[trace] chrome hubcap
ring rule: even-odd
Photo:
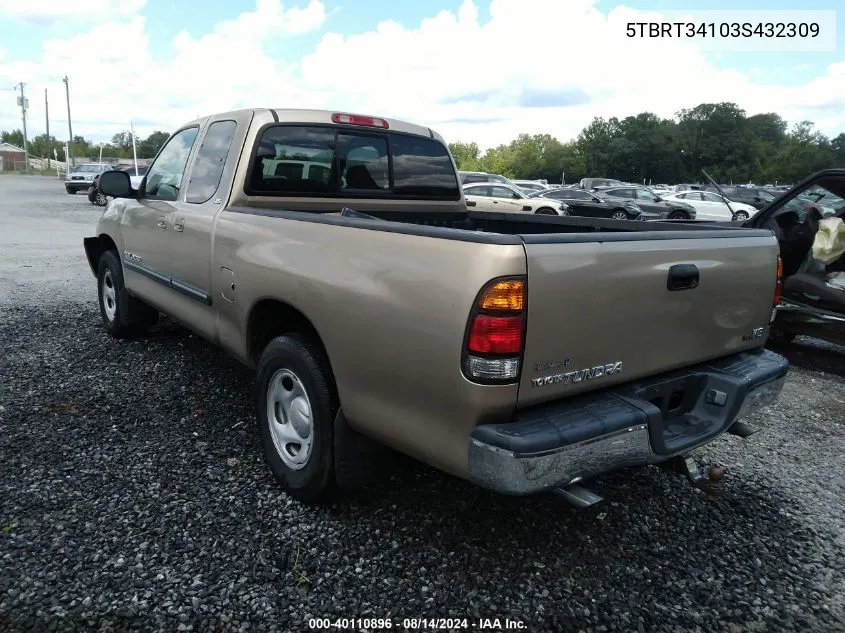
[[[104,274],[102,286],[102,301],[105,313],[109,321],[113,321],[116,313],[116,291],[114,285],[112,274],[110,270],[106,270]]]
[[[309,398],[304,386],[295,373],[288,369],[279,369],[271,378],[267,392],[267,417],[273,442],[277,452],[285,464],[291,469],[298,470],[306,465],[310,457],[313,441],[313,428],[312,411]]]
[[[744,212],[740,212],[736,214],[736,220],[741,221],[746,220],[748,219],[748,215]]]
[[[622,220],[627,219],[627,215],[625,213],[621,212],[617,212],[612,215],[612,219]]]

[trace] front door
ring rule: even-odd
[[[512,190],[507,187],[493,185],[491,188],[491,198],[494,209],[501,212],[514,213],[522,212],[524,205],[521,198],[515,198],[516,194]]]
[[[170,292],[170,279],[171,247],[168,229],[173,225],[175,204],[180,194],[181,180],[198,132],[198,127],[190,127],[179,131],[170,138],[159,153],[141,184],[138,199],[125,199],[126,209],[122,219],[121,232],[123,239],[123,262],[125,283],[131,291],[157,305],[166,302]]]

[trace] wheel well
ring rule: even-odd
[[[96,276],[98,273],[99,261],[103,253],[109,250],[118,250],[116,245],[112,238],[106,234],[102,234],[97,237],[84,239],[84,245],[88,262],[93,274]]]
[[[557,215],[556,211],[551,207],[541,207],[534,213],[537,214],[544,214]]]
[[[297,309],[282,301],[271,299],[266,299],[258,302],[252,309],[248,318],[247,335],[247,341],[249,358],[255,363],[270,340],[282,334],[295,332],[307,335],[320,345],[325,352],[325,346],[316,329],[307,317]]]

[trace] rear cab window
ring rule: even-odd
[[[434,139],[385,130],[361,130],[352,127],[333,125],[304,125],[272,124],[263,130],[253,151],[250,170],[245,186],[245,194],[266,196],[341,197],[459,200],[461,193],[457,175],[447,149],[442,143]]]

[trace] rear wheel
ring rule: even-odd
[[[140,334],[156,323],[158,319],[158,312],[148,306],[138,299],[131,296],[125,288],[121,265],[116,252],[109,249],[100,258],[98,268],[98,293],[101,316],[107,331],[116,338],[124,338]]]
[[[258,361],[257,396],[257,410],[260,440],[264,456],[273,474],[291,496],[306,503],[317,503],[329,499],[334,489],[334,418],[338,410],[338,401],[333,377],[325,353],[319,344],[302,334],[290,334],[274,338],[266,347]]]
[[[684,219],[689,219],[689,216],[686,212],[678,210],[679,211],[673,211],[669,216],[670,219],[677,219],[681,220]]]
[[[621,209],[615,211],[610,215],[611,219],[624,220],[630,219],[627,212]]]

